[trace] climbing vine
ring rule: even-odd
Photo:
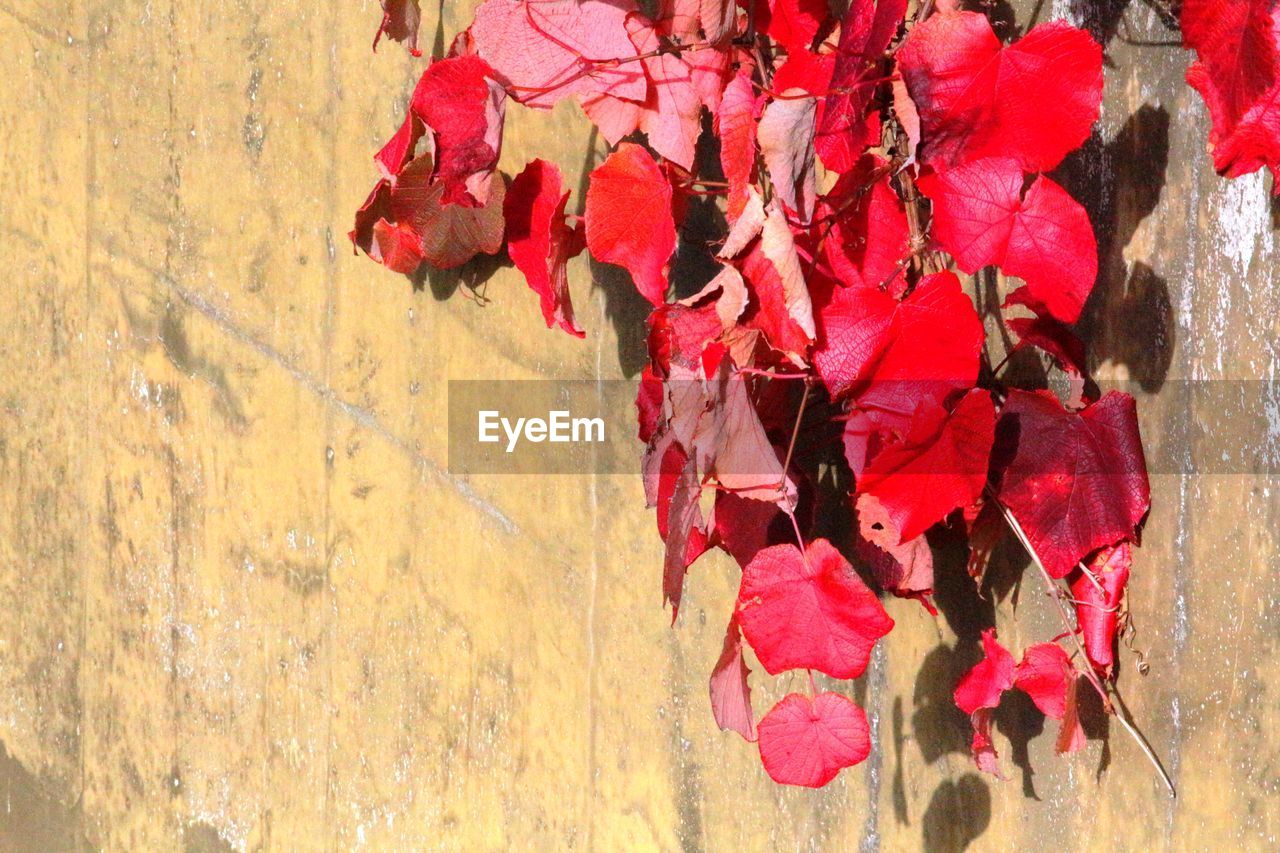
[[[582,253],[623,268],[652,308],[647,323],[649,357],[636,391],[641,474],[664,546],[661,586],[676,621],[688,568],[707,550],[722,548],[742,566],[740,591],[725,613],[725,645],[709,677],[710,708],[718,725],[756,743],[766,772],[779,783],[819,787],[870,754],[866,714],[844,695],[815,688],[812,672],[847,680],[863,674],[875,643],[894,627],[878,592],[916,600],[933,613],[934,554],[925,535],[944,528],[969,543],[969,572],[979,585],[996,543],[1010,536],[1025,549],[1062,622],[1062,632],[1012,655],[989,629],[982,637],[984,656],[955,686],[955,704],[972,719],[972,757],[986,773],[1002,773],[991,737],[992,713],[1007,690],[1023,690],[1045,716],[1061,721],[1056,750],[1071,753],[1085,744],[1078,709],[1081,691],[1093,691],[1164,775],[1157,757],[1115,700],[1116,639],[1128,618],[1124,589],[1151,497],[1134,399],[1115,390],[1102,396],[1087,378],[1085,346],[1072,330],[1098,277],[1097,241],[1085,208],[1050,175],[1088,137],[1099,116],[1104,80],[1101,48],[1088,33],[1060,20],[1039,24],[1015,39],[1002,39],[986,15],[953,1],[853,0],[839,17],[822,0],[665,0],[644,9],[633,0],[486,0],[446,53],[423,70],[402,125],[374,158],[381,177],[357,215],[351,241],[371,258],[399,273],[456,266],[503,249],[537,295],[546,326],[584,337],[572,307],[567,261]],[[1180,13],[1185,43],[1197,53],[1186,77],[1209,105],[1213,165],[1228,177],[1280,164],[1280,81],[1276,77],[1276,8],[1271,0],[1185,0]],[[536,158],[511,180],[497,171],[507,107],[546,108],[574,99],[612,147],[574,208],[557,164]],[[988,318],[1011,354],[1038,350],[1065,379],[1062,394],[1017,384],[1010,364],[988,358],[988,330],[958,277],[992,269],[1018,284]],[[753,707],[744,641],[767,674],[808,670],[810,692],[790,694],[760,716]],[[418,55],[418,0],[385,0],[378,32]],[[711,199],[724,227],[710,246],[680,240],[687,212]],[[715,273],[698,281],[672,280],[676,249],[704,253]]]

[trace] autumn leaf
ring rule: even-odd
[[[556,324],[572,335],[582,338],[585,333],[575,322],[567,278],[567,261],[582,251],[585,245],[581,226],[571,227],[566,223],[565,209],[569,196],[568,192],[561,193],[562,179],[558,167],[544,160],[534,159],[514,180],[507,193],[504,209],[509,257],[524,275],[529,286],[539,296],[542,313],[549,329]]]
[[[671,211],[672,190],[669,182],[647,151],[639,145],[624,142],[591,175],[586,197],[585,222],[587,247],[596,259],[621,266],[629,271],[641,294],[655,306],[664,304],[667,287],[668,262],[676,246],[675,226]]]
[[[993,460],[993,479],[999,500],[1013,513],[1049,574],[1057,579],[1071,573],[1077,562],[1099,548],[1133,540],[1150,504],[1150,493],[1133,398],[1114,390],[1080,412],[1067,412],[1051,393],[1012,390],[1000,414]]]
[[[709,680],[709,689],[713,716],[721,730],[734,730],[750,743],[758,740],[748,680],[750,672],[743,657],[741,635],[736,619],[731,618],[726,633],[720,657],[714,667]]]
[[[1023,194],[1023,173],[1015,160],[1004,158],[982,159],[941,173],[923,175],[918,182],[919,189],[934,202],[933,236],[939,245],[954,257],[959,268],[971,274],[988,265],[998,265],[1004,273],[1024,279],[1034,301],[1062,323],[1076,322],[1097,277],[1097,244],[1085,209],[1057,184],[1043,176],[1037,177]]]
[[[865,713],[850,700],[839,694],[824,692],[813,698],[794,693],[787,696],[771,709],[758,724],[758,742],[762,762],[771,779],[780,783],[814,788],[821,787],[834,779],[841,769],[860,763],[870,754],[870,735]]]
[[[855,678],[865,670],[874,642],[891,630],[894,622],[840,553],[824,538],[809,543],[804,552],[790,543],[763,548],[744,569],[736,612],[744,634],[764,668],[772,675],[790,669],[805,668],[817,670],[836,678]]]
[[[897,61],[921,122],[921,154],[924,162],[943,168],[991,156],[1013,158],[1028,172],[1050,171],[1087,139],[1098,116],[1102,95],[1101,49],[1088,33],[1059,20],[1040,24],[1011,46],[1002,47],[985,15],[975,12],[943,11],[916,25],[897,53]]]

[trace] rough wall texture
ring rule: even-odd
[[[658,605],[659,546],[637,477],[452,477],[444,467],[447,378],[623,377],[638,363],[641,310],[619,277],[577,260],[572,275],[586,342],[543,329],[534,297],[512,270],[484,271],[487,307],[466,299],[465,276],[434,276],[419,290],[349,251],[344,232],[375,176],[369,156],[395,127],[420,66],[394,44],[370,55],[377,2],[287,5],[256,0],[153,0],[137,2],[3,0],[1,4],[0,241],[10,282],[0,293],[0,848],[17,849],[452,847],[789,849],[974,848],[1274,849],[1280,842],[1280,690],[1276,482],[1260,476],[1161,473],[1130,593],[1151,673],[1141,678],[1127,653],[1120,686],[1181,788],[1170,801],[1133,745],[1114,727],[1071,761],[1052,756],[1053,735],[1018,707],[1001,711],[999,745],[1012,782],[979,778],[966,756],[966,722],[948,703],[953,679],[976,659],[977,621],[956,615],[979,602],[959,581],[941,584],[945,618],[936,622],[910,601],[890,603],[898,625],[853,691],[874,719],[874,758],[819,792],[779,789],[766,780],[752,748],[714,728],[704,690],[736,579],[731,561],[716,557],[696,566],[676,630]],[[1039,15],[1075,17],[1104,39],[1111,67],[1103,122],[1088,149],[1065,167],[1068,185],[1087,198],[1103,241],[1102,280],[1086,324],[1097,375],[1143,378],[1142,425],[1150,441],[1208,452],[1258,435],[1228,407],[1168,391],[1184,379],[1274,377],[1280,356],[1280,281],[1266,180],[1218,181],[1203,156],[1206,113],[1181,79],[1186,57],[1146,4],[1058,2]],[[535,154],[561,162],[573,183],[603,150],[574,106],[544,114],[512,111],[503,162],[510,172]],[[1010,594],[986,606],[1013,647],[1052,628],[1028,586],[1014,627]],[[471,3],[425,2],[424,47],[440,49],[469,16]],[[788,679],[756,678],[764,702],[794,686]]]

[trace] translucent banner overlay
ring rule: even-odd
[[[637,438],[636,380],[451,380],[448,384],[448,469],[453,474],[638,474],[644,445]],[[1152,474],[1280,474],[1280,380],[1167,380],[1152,394],[1135,381],[1098,383],[1100,394],[1117,389],[1136,397],[1148,470]],[[698,438],[703,447],[751,444],[753,436],[732,405],[718,416],[704,415]],[[830,421],[819,404],[811,403],[798,441],[803,445],[839,442],[842,425]],[[937,390],[937,382],[894,382],[861,391],[860,396],[909,403]],[[712,407],[726,392],[694,383],[669,383],[667,394],[682,399],[680,411],[698,412],[699,401]],[[759,446],[733,455],[734,474],[751,475],[761,452]],[[769,425],[759,427],[773,447],[784,449],[791,426]],[[762,382],[752,384],[749,399],[757,398]],[[760,461],[758,474],[771,466]],[[941,469],[936,473],[969,473]],[[1090,473],[1120,475],[1123,471]]]

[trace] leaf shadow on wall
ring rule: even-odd
[[[1167,282],[1146,260],[1126,261],[1125,252],[1143,221],[1155,211],[1162,194],[1168,162],[1170,115],[1164,108],[1147,104],[1135,111],[1111,140],[1104,143],[1096,131],[1081,149],[1068,158],[1055,176],[1087,210],[1098,240],[1099,277],[1075,330],[1088,346],[1091,369],[1105,362],[1126,366],[1130,378],[1151,394],[1161,389],[1170,369],[1176,342],[1176,325]]]
[[[416,293],[428,288],[436,301],[445,301],[463,287],[482,305],[485,301],[485,285],[499,270],[512,266],[504,247],[495,255],[479,254],[458,267],[439,269],[423,263],[409,278]]]

